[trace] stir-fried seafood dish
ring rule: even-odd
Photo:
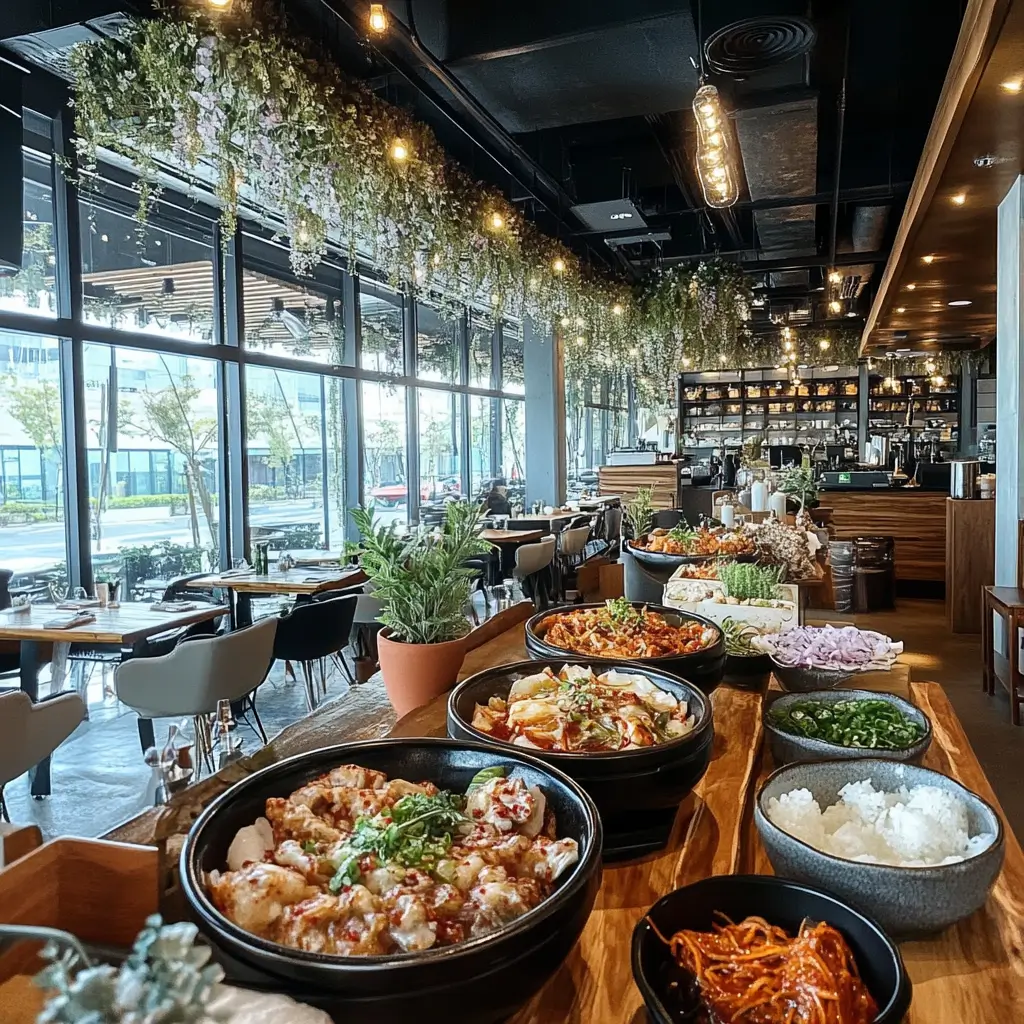
[[[674,555],[736,556],[754,553],[754,540],[747,531],[720,528],[712,529],[701,528],[694,531],[683,524],[670,530],[655,529],[645,536],[630,542],[632,547],[648,551]]]
[[[610,670],[598,676],[590,667],[565,665],[557,675],[547,666],[540,672],[515,680],[506,699],[492,696],[486,705],[475,705],[472,727],[497,739],[523,746],[563,752],[595,752],[647,747],[679,738],[694,730],[695,720],[686,703],[652,683],[646,676]]]
[[[538,906],[553,890],[555,880],[578,860],[577,842],[570,838],[556,839],[554,817],[541,790],[497,767],[478,772],[464,795],[442,790],[430,782],[411,783],[351,764],[334,769],[285,797],[266,800],[266,817],[239,831],[227,852],[227,872],[211,872],[206,883],[214,905],[236,925],[265,939],[304,951],[341,955],[389,955],[451,945],[495,931]]]
[[[556,613],[541,619],[537,631],[549,645],[585,656],[616,657],[627,659],[641,659],[690,654],[700,651],[716,642],[720,634],[716,628],[695,620],[685,620],[678,625],[670,624],[662,614],[635,607],[624,598],[608,601],[604,607]]]

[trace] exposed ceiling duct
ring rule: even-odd
[[[799,197],[814,194],[817,185],[818,97],[813,93],[801,97],[735,111],[734,120],[750,196],[754,200],[771,197]],[[816,206],[806,205],[786,208],[754,211],[754,220],[762,255],[767,259],[815,255],[816,251]],[[770,274],[772,288],[808,284],[809,271],[798,270]]]
[[[856,207],[853,212],[850,244],[838,246],[840,252],[864,253],[882,250],[888,224],[890,205],[865,205]],[[875,270],[874,264],[866,263],[849,266],[843,269],[843,279],[840,289],[840,299],[851,300],[857,298],[867,285]]]

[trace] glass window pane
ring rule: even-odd
[[[0,565],[15,572],[11,586],[27,588],[35,600],[48,600],[47,580],[66,581],[66,548],[64,531],[62,410],[57,338],[0,332],[0,553]]]
[[[399,375],[404,374],[404,362],[402,297],[371,281],[360,280],[361,360],[362,368]]]
[[[160,227],[155,217],[141,229],[134,218],[110,211],[96,202],[81,202],[80,226],[83,268],[84,319],[86,323],[199,342],[214,341],[214,248],[208,239],[190,238]]]
[[[417,361],[416,376],[421,379],[454,384],[460,383],[461,345],[461,324],[459,319],[447,319],[443,313],[422,303],[417,303]]]
[[[523,342],[520,326],[511,323],[503,323],[502,328],[502,390],[507,393],[518,394],[525,394]]]
[[[243,287],[245,318],[245,343],[248,348],[324,364],[351,365],[351,359],[347,357],[341,300],[309,286],[294,284],[246,267],[243,273]]]
[[[55,279],[55,252],[51,161],[26,154],[24,158],[24,195],[23,257],[21,270],[10,276],[0,276],[0,309],[39,316],[56,317]]]
[[[471,312],[469,327],[469,350],[470,366],[469,383],[475,387],[492,388],[492,342],[494,330],[493,322],[476,312]]]
[[[364,500],[376,506],[378,517],[383,523],[408,521],[406,458],[406,396],[404,387],[382,383],[363,381],[361,385],[364,455]]]
[[[508,488],[508,497],[511,504],[523,503],[525,499],[525,404],[522,400],[501,399],[502,411],[501,438],[501,460],[500,475],[505,478]]]
[[[420,502],[426,505],[443,501],[446,496],[457,496],[461,494],[460,452],[462,448],[461,425],[461,396],[453,392],[419,389],[418,394],[420,485]]]
[[[476,396],[470,396],[470,466],[471,496],[481,497],[489,489],[488,484],[496,475],[492,461],[493,441],[497,424],[498,400]]]
[[[249,503],[249,540],[269,539],[271,553],[321,548],[324,544],[323,471],[323,425],[320,376],[249,365],[245,370],[248,443]]]
[[[218,566],[218,433],[216,364],[213,360],[88,343],[84,348],[86,425],[90,467],[91,545],[94,573],[100,579],[107,575],[124,577],[127,599],[151,597],[156,591],[145,591],[145,580],[161,580]]]

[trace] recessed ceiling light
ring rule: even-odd
[[[967,198],[965,193],[958,193],[951,196],[951,201],[954,205],[961,206],[965,204]]]
[[[947,303],[950,307],[959,307],[968,306],[972,304],[972,300],[960,299],[962,300],[953,300]]]
[[[916,287],[916,284],[911,283],[906,286],[907,291],[914,291]]]
[[[1024,84],[1024,80],[1019,78],[1015,79],[1007,80],[1001,83],[1001,88],[1008,93],[1020,93]]]
[[[857,312],[851,310],[846,313],[847,318],[853,318],[858,316]]]
[[[902,307],[897,307],[895,311],[899,314],[902,314],[906,312],[906,307],[900,306]]]
[[[933,263],[936,257],[933,254],[929,254],[922,257],[922,263],[929,264]]]

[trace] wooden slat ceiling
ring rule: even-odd
[[[1024,166],[1024,3],[1010,0],[969,0],[960,36],[891,254],[862,335],[862,349],[870,353],[899,348],[980,347],[994,339],[996,326],[996,242],[998,206]],[[971,305],[949,306],[949,302],[967,300]],[[1005,83],[1018,84],[1016,92],[1006,88]]]

